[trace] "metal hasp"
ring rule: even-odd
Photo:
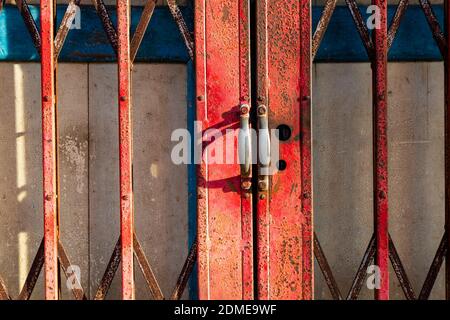
[[[42,0],[40,3],[40,22],[41,28],[40,32],[41,40],[41,85],[42,107],[42,139],[43,161],[43,197],[44,219],[45,289],[45,296],[47,300],[57,300],[59,295],[58,276],[59,267],[58,260],[58,239],[59,235],[58,224],[58,193],[57,170],[57,130],[56,123],[57,119],[56,112],[55,72],[54,49],[54,24],[55,20],[54,9],[54,2],[51,0]]]
[[[257,138],[266,140],[262,131],[268,123],[269,133],[274,129],[279,129],[278,133],[271,136],[267,142],[270,146],[270,163],[266,162],[261,152],[261,143],[259,153],[258,191],[257,208],[257,299],[313,299],[313,235],[312,212],[311,153],[311,9],[309,0],[258,0],[257,5],[257,107],[259,130]]]
[[[135,294],[134,285],[133,245],[134,223],[133,190],[132,159],[133,159],[132,148],[132,130],[131,107],[131,83],[130,38],[130,0],[117,0],[117,28],[118,48],[117,52],[118,62],[119,126],[119,147],[120,185],[120,221],[121,243],[122,281],[122,299],[127,300],[134,299]]]
[[[249,0],[195,0],[195,38],[197,118],[201,123],[201,129],[197,128],[198,133],[202,135],[202,151],[201,162],[198,167],[198,276],[199,299],[250,299],[254,298],[253,277],[253,250],[251,172],[241,172],[241,166],[232,153],[236,153],[236,147],[231,150],[224,149],[227,140],[231,140],[235,147],[238,140],[238,131],[240,124],[241,112],[252,112],[240,106],[248,105],[251,110],[250,95]],[[227,159],[230,153],[234,160],[225,162],[222,156],[226,153]]]

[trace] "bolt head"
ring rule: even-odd
[[[266,114],[267,113],[267,109],[265,105],[260,105],[257,110],[258,111],[258,115],[260,115],[261,116]]]

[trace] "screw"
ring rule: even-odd
[[[265,190],[267,189],[267,185],[266,181],[260,181],[259,180],[258,185],[259,190]]]
[[[45,198],[47,201],[53,200],[52,199],[52,195],[51,194],[47,194]]]
[[[265,194],[260,194],[260,196],[259,196],[261,200],[264,200],[266,198]]]
[[[262,105],[261,104],[258,108],[258,115],[262,116],[266,114],[267,110],[266,106]]]
[[[50,100],[48,96],[44,96],[43,99],[44,102],[48,102]]]
[[[251,181],[243,181],[241,184],[241,188],[245,190],[249,190],[251,187]]]
[[[122,101],[126,101],[127,100],[126,96],[121,96],[120,99]]]
[[[123,195],[122,197],[122,201],[123,200],[125,201],[129,199],[128,195]]]
[[[249,113],[249,110],[250,108],[248,104],[243,104],[242,106],[241,104],[240,110],[242,115],[245,115]]]

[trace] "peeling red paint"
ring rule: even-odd
[[[279,159],[286,161],[287,167],[271,176],[268,190],[259,190],[257,209],[257,219],[258,299],[313,299],[313,245],[311,195],[311,139],[310,110],[311,106],[310,69],[311,50],[310,39],[311,25],[310,2],[291,0],[282,2],[271,0],[264,0],[257,3],[257,38],[258,104],[268,106],[269,129],[275,129],[280,125],[287,125],[292,131],[289,140],[279,142]],[[260,174],[259,181],[264,181]]]
[[[135,292],[134,283],[133,240],[134,226],[133,187],[132,174],[132,133],[131,102],[130,43],[130,4],[129,0],[119,0],[117,4],[118,28],[118,55],[119,103],[119,141],[120,189],[120,208],[121,230],[122,281],[122,296],[124,300],[134,299]]]

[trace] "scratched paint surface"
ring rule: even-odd
[[[226,129],[239,129],[240,103],[247,102],[248,96],[241,100],[242,86],[248,89],[248,75],[241,78],[240,69],[242,60],[240,58],[240,12],[247,14],[246,10],[238,10],[248,1],[214,0],[212,1],[197,1],[195,11],[196,27],[197,109],[197,118],[202,121],[203,131],[214,129],[222,132],[222,137],[215,140],[213,131],[206,135],[203,142],[205,157],[199,167],[198,178],[198,228],[199,250],[198,260],[199,270],[199,299],[240,299],[252,297],[251,220],[251,200],[242,200],[240,170],[239,164],[213,164],[213,158],[223,156],[221,151],[226,139],[237,137],[232,133],[226,133]],[[248,41],[247,35],[242,36],[241,41]],[[232,143],[237,149],[237,139]],[[215,148],[216,152],[211,151]]]
[[[275,129],[280,125],[287,125],[291,131],[290,137],[285,141],[279,141],[279,159],[286,161],[286,168],[270,176],[270,186],[268,192],[260,192],[258,202],[258,293],[260,299],[312,299],[312,221],[310,203],[311,199],[310,164],[310,88],[309,45],[310,13],[309,2],[293,0],[281,3],[277,1],[268,0],[258,2],[258,103],[268,105],[269,129]]]

